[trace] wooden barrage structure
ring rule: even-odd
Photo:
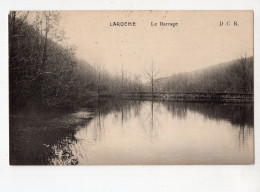
[[[224,103],[232,103],[236,102],[251,103],[254,101],[254,94],[252,93],[191,93],[171,92],[125,92],[127,93],[122,93],[121,96],[126,99],[130,99],[151,100],[165,100],[170,101],[191,102],[205,102]]]

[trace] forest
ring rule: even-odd
[[[93,65],[84,60],[75,57],[76,47],[67,45],[65,48],[61,43],[65,36],[65,32],[59,29],[60,13],[55,11],[46,11],[36,12],[33,23],[27,22],[29,12],[10,11],[9,16],[9,100],[11,110],[32,109],[69,108],[86,101],[92,97],[98,97],[101,95],[117,95],[124,92],[156,91],[175,92],[218,92],[253,93],[253,57],[246,57],[236,60],[193,72],[175,74],[169,77],[160,78],[156,78],[155,70],[153,64],[150,70],[143,75],[148,77],[148,83],[142,83],[139,75],[133,78],[129,76],[122,66],[121,72],[112,74],[105,70],[104,63]]]
[[[192,93],[247,93],[253,93],[254,89],[254,62],[253,57],[248,57],[244,56],[239,59],[205,68],[200,70],[189,72],[176,74],[169,77],[157,79],[155,81],[155,87],[157,91]]]
[[[9,87],[10,109],[13,110],[24,108],[39,108],[43,109],[48,108],[72,107],[78,103],[85,101],[90,97],[97,96],[101,93],[106,93],[110,92],[115,94],[125,89],[136,91],[140,88],[140,82],[138,78],[132,79],[127,76],[122,67],[121,74],[110,74],[104,69],[104,65],[100,63],[94,66],[83,60],[77,59],[75,55],[76,48],[72,46],[63,47],[60,43],[64,37],[64,31],[59,31],[58,26],[60,18],[59,12],[53,11],[45,11],[36,13],[34,24],[29,24],[27,20],[29,12],[25,13],[23,12],[13,11],[9,13]]]

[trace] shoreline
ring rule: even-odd
[[[243,94],[245,93],[176,93],[158,92],[154,92],[153,94],[149,92],[138,92],[134,93],[124,93],[120,95],[116,96],[117,95],[101,95],[100,98],[104,98],[121,97],[122,99],[139,100],[145,100],[152,101],[150,100],[163,101],[182,102],[186,102],[207,103],[254,103],[254,94],[249,93]]]

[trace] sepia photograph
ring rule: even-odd
[[[254,140],[254,12],[249,10],[195,11],[155,11],[119,10],[115,11],[103,10],[90,11],[84,10],[71,11],[45,10],[34,11],[20,10],[10,10],[8,14],[9,88],[9,165],[185,165],[251,165],[255,163]]]

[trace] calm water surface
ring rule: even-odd
[[[105,101],[95,102],[85,108],[82,108],[72,113],[62,114],[39,114],[33,113],[29,114],[19,113],[10,116],[10,164],[41,164],[66,165],[129,164],[250,164],[254,162],[254,149],[253,104],[216,104],[180,103],[157,101],[119,101],[107,100]]]

